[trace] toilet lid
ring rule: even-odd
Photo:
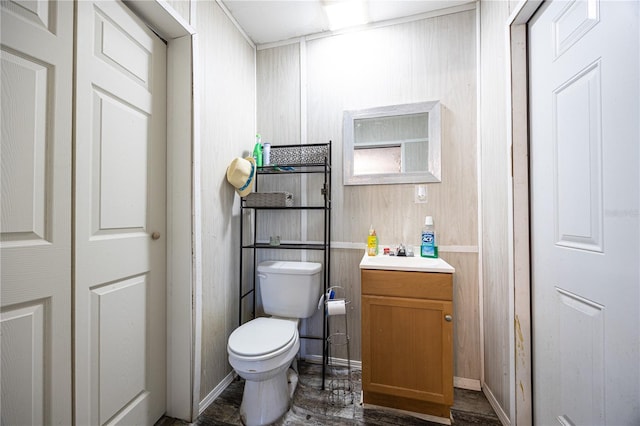
[[[246,323],[235,330],[230,336],[228,342],[228,348],[235,353],[242,356],[259,356],[274,352],[286,346],[294,340],[296,335],[297,325],[295,321],[280,319],[260,317]]]

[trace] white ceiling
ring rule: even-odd
[[[249,37],[258,45],[329,31],[329,24],[322,5],[328,0],[222,0],[223,3]],[[469,3],[473,0],[365,0],[365,7],[370,23],[412,16]]]

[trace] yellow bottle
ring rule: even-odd
[[[376,256],[378,253],[378,241],[376,233],[371,224],[369,231],[369,234],[367,240],[367,254],[370,256]]]

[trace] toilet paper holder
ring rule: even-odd
[[[335,297],[338,292],[344,292],[343,287],[339,286],[333,286],[328,288],[328,289],[324,296],[325,311],[326,315],[330,316],[337,315],[346,315],[347,311],[347,305],[350,304],[350,301],[346,300],[346,297]]]
[[[346,315],[346,308],[351,302],[350,300],[346,300],[346,297],[336,297],[336,289],[345,290],[340,286],[332,286],[327,289],[327,291],[320,296],[318,304],[318,311],[324,306],[326,315]]]
[[[325,306],[325,319],[327,323],[328,335],[325,343],[328,355],[327,362],[329,368],[328,395],[329,402],[333,405],[340,405],[345,406],[354,402],[354,390],[351,375],[350,349],[348,332],[347,307],[350,303],[345,297],[335,297],[344,295],[345,289],[340,286],[333,286],[328,288],[326,293],[321,296]],[[346,350],[346,360],[344,358]]]

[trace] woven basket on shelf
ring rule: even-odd
[[[286,192],[279,192],[265,193],[256,192],[248,194],[245,198],[245,207],[289,207],[293,206],[293,194]]]
[[[275,145],[271,147],[270,160],[270,165],[285,165],[289,164],[312,165],[320,165],[324,164],[329,155],[328,146],[324,145],[320,146],[314,145],[282,146]]]

